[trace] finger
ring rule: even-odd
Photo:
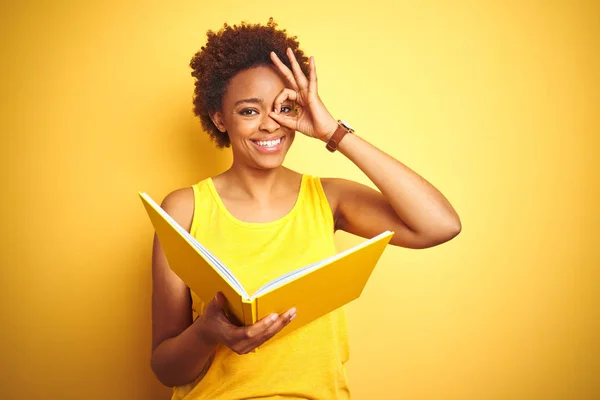
[[[257,337],[262,333],[268,330],[271,326],[277,322],[280,317],[278,314],[274,313],[260,320],[254,324],[248,327],[242,328],[243,332],[242,333],[245,339],[252,341],[256,340]]]
[[[245,333],[247,336],[245,340],[239,341],[233,344],[232,349],[239,354],[245,354],[250,352],[270,339],[278,333],[294,319],[296,314],[296,309],[294,308],[280,316],[276,314],[272,314],[248,328]],[[265,320],[267,320],[265,325]]]
[[[291,64],[294,77],[299,89],[303,90],[308,89],[308,82],[297,61],[290,47],[287,50],[287,55],[289,59]]]
[[[297,83],[292,72],[278,57],[275,52],[271,52],[271,58],[274,63],[282,74],[293,90],[299,90]]]
[[[309,64],[310,68],[309,75],[309,92],[316,93],[317,93],[317,77],[315,64],[314,57],[311,56]]]
[[[276,322],[279,317],[277,314],[273,314],[264,318],[250,326],[236,326],[230,323],[226,324],[220,326],[220,331],[225,340],[225,344],[230,348],[239,354],[243,354],[251,350],[254,342],[258,336]]]
[[[269,329],[269,327],[275,323],[281,317],[277,314],[272,314],[249,326],[236,328],[235,330],[229,331],[230,337],[227,345],[234,351],[239,354],[245,354],[251,351],[258,346],[259,341],[262,334]]]
[[[273,323],[265,329],[260,331],[248,331],[250,337],[247,340],[240,348],[244,354],[245,353],[249,352],[269,340],[279,332],[292,321],[296,313],[295,309],[292,309],[275,319]],[[260,327],[260,323],[258,323],[253,326]]]
[[[295,318],[296,314],[296,309],[292,308],[282,315],[258,337],[256,339],[260,341],[255,345],[258,346],[264,343],[269,340],[282,330],[286,326]]]
[[[269,115],[272,118],[280,125],[286,128],[296,130],[297,124],[297,117],[295,116],[280,114],[278,114],[274,112],[270,112]]]
[[[282,90],[282,92],[275,98],[274,105],[274,112],[278,114],[279,114],[282,104],[287,100],[289,100],[295,102],[297,99],[297,92],[291,89],[287,88],[286,88]]]

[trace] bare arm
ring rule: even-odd
[[[188,383],[194,380],[208,367],[215,345],[207,342],[202,333],[200,320],[192,324],[191,300],[190,291],[183,281],[170,269],[159,241],[155,235],[153,246],[152,266],[152,348],[151,367],[159,381],[165,385],[171,387]],[[165,198],[161,206],[185,229],[189,231],[192,219],[193,209],[193,194],[191,189],[182,189],[172,193]]]
[[[356,182],[340,179],[324,179],[323,184],[328,196],[332,198],[337,221],[336,228],[364,237],[371,237],[380,233],[384,230],[391,230],[396,232],[390,244],[411,248],[426,248],[441,244],[458,235],[461,229],[461,223],[459,217],[447,199],[431,184],[405,165],[359,137],[348,133],[339,145],[339,151],[357,165],[377,187],[381,192]]]

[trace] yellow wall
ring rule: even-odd
[[[462,2],[345,2],[338,6],[311,0],[298,3],[230,1],[226,3],[190,1],[84,2],[50,1],[6,2],[0,7],[1,73],[0,111],[2,195],[1,200],[1,398],[165,399],[169,392],[155,381],[148,366],[150,343],[150,262],[151,228],[135,192],[142,189],[159,198],[172,189],[190,184],[229,166],[229,154],[213,149],[191,113],[192,78],[187,64],[193,53],[204,43],[205,30],[244,19],[265,22],[271,15],[298,37],[317,63],[322,97],[335,115],[351,122],[364,137],[387,150],[438,186],[458,209],[465,229],[455,241],[431,250],[388,249],[361,299],[350,306],[352,353],[350,372],[355,399],[459,400],[516,399],[591,399],[600,397],[599,234],[599,127],[599,7],[597,2]],[[367,181],[358,170],[339,154],[331,155],[320,144],[298,137],[286,165],[309,173]],[[340,233],[339,245],[349,246],[357,239]]]

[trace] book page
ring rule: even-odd
[[[320,261],[297,269],[281,276],[267,283],[260,288],[252,295],[251,300],[256,298],[267,292],[276,288],[281,287],[296,279],[338,259],[342,258],[381,239],[382,238],[391,234],[388,230],[378,235],[346,250]]]

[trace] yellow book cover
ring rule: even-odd
[[[247,293],[241,284],[225,266],[172,218],[147,193],[139,192],[141,198],[171,268],[188,286],[196,295],[206,303],[210,302],[217,292],[221,292],[227,300],[230,313],[243,325],[250,325],[274,312],[280,314],[294,307],[298,310],[296,318],[280,332],[279,336],[298,328],[358,298],[361,294],[374,268],[394,233],[390,231],[386,231],[347,250],[313,264],[295,270],[273,280],[252,294]]]

